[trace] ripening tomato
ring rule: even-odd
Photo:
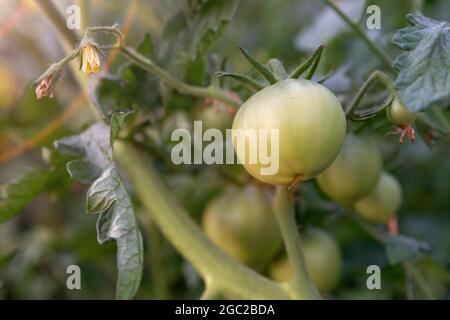
[[[203,227],[208,237],[226,252],[237,260],[250,266],[257,267],[269,261],[280,247],[282,241],[280,232],[272,210],[271,203],[267,193],[267,189],[261,185],[250,184],[243,188],[232,186],[227,189],[224,193],[215,199],[206,207],[203,218]]]
[[[323,294],[329,293],[337,284],[341,275],[342,265],[342,259],[340,250],[334,238],[329,233],[324,230],[309,227],[302,236],[303,248],[303,253],[308,273],[320,292]],[[292,269],[287,258],[285,256],[280,259],[272,263],[269,267],[269,272],[271,277],[278,282],[288,282],[292,276]]]
[[[339,203],[345,206],[351,206],[360,198],[366,194],[374,188],[379,178],[382,171],[382,157],[375,143],[370,139],[358,137],[352,134],[348,134],[342,150],[332,165],[316,178],[319,186],[324,193]]]
[[[289,184],[297,180],[308,180],[318,175],[332,163],[338,154],[344,141],[346,130],[346,120],[344,112],[336,96],[329,90],[320,84],[307,80],[287,79],[265,88],[258,92],[247,100],[238,111],[233,122],[233,135],[251,132],[257,133],[257,141],[246,138],[239,146],[239,139],[233,140],[235,150],[238,158],[248,172],[256,178],[266,183],[273,184]],[[269,141],[266,145],[268,150],[272,148],[277,148],[278,171],[274,174],[263,174],[261,169],[267,167],[260,157],[256,161],[250,161],[249,152],[256,149],[257,155],[261,151],[259,145],[264,143],[258,141],[263,138],[258,134],[262,128],[269,135],[277,129],[279,134],[278,147]]]
[[[388,173],[384,172],[380,177],[377,184],[374,189],[358,201],[356,203],[354,208],[357,213],[369,220],[374,222],[385,223],[389,220],[390,217],[396,214],[401,204],[402,192],[400,184],[396,178]]]

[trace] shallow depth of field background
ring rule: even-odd
[[[114,297],[116,274],[114,242],[100,246],[96,240],[95,217],[85,213],[85,188],[66,177],[60,181],[56,189],[37,198],[13,220],[0,225],[0,299],[108,299]],[[53,28],[31,0],[1,0],[0,5],[0,184],[11,179],[27,166],[43,166],[47,147],[56,138],[80,131],[83,126],[93,121],[92,113],[85,104],[75,104],[79,91],[69,70],[58,85],[55,98],[37,101],[30,85],[50,64],[64,55]],[[354,92],[377,64],[376,57],[345,26],[341,20],[317,1],[267,0],[246,0],[241,2],[236,16],[216,42],[211,51],[228,57],[230,69],[242,73],[252,72],[237,50],[238,45],[248,49],[262,60],[277,56],[287,66],[295,66],[302,57],[322,43],[327,44],[319,75],[335,69],[336,73],[327,84],[336,94]],[[430,242],[435,258],[421,262],[420,268],[438,298],[448,298],[449,217],[450,147],[448,143],[431,152],[419,136],[414,145],[407,143],[398,148],[398,137],[378,134],[380,147],[385,158],[385,167],[399,178],[403,188],[404,200],[399,216],[401,233]],[[329,297],[343,299],[392,299],[405,297],[404,275],[401,266],[388,266],[384,249],[338,212],[326,211],[321,207],[303,207],[298,214],[300,223],[322,226],[335,235],[344,255],[344,271],[339,286]],[[164,298],[197,298],[203,285],[194,270],[147,221],[140,221],[146,247],[144,277],[136,299]],[[127,27],[127,43],[136,46],[147,31],[158,40],[166,20],[179,10],[179,1],[171,0],[123,0],[91,1],[91,25],[110,25],[116,22]],[[394,31],[406,25],[405,15],[411,11],[411,1],[368,1],[382,8],[382,30],[368,32],[394,56],[399,53],[389,42]],[[424,14],[436,20],[450,20],[450,0],[424,1]],[[382,290],[369,291],[365,286],[366,268],[370,263],[382,266]],[[69,291],[66,287],[66,267],[71,264],[80,265],[82,272],[82,290]],[[349,5],[355,13],[359,12],[362,0],[349,0]],[[113,62],[110,71],[114,73],[123,60],[119,55]],[[149,240],[159,242],[159,253],[149,250]],[[77,1],[56,1],[63,8]],[[194,201],[209,201],[204,197],[192,197]],[[197,183],[212,183],[210,177]],[[205,204],[184,204],[200,208]],[[150,260],[160,258],[160,264],[155,264]],[[414,296],[423,297],[419,289]],[[213,184],[213,190],[221,188]]]

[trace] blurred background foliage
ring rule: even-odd
[[[155,59],[158,63],[192,84],[206,85],[226,57],[226,70],[255,75],[239,53],[238,46],[246,48],[264,61],[276,56],[287,66],[293,67],[320,44],[325,43],[326,48],[316,79],[333,72],[325,83],[344,103],[353,97],[363,80],[379,65],[379,61],[333,12],[319,1],[267,0],[247,0],[241,2],[231,23],[220,24],[201,41],[203,47],[192,49],[193,37],[201,35],[208,23],[216,24],[217,16],[195,20],[177,0],[121,0],[107,1],[89,0],[89,25],[110,25],[117,22],[127,29],[127,43]],[[96,242],[95,216],[85,214],[85,187],[71,180],[63,170],[54,184],[28,204],[18,216],[0,226],[0,299],[108,299],[114,296],[116,276],[115,243],[100,245]],[[55,158],[51,143],[57,138],[76,133],[95,119],[86,102],[78,97],[80,91],[72,74],[68,70],[58,85],[55,98],[37,101],[31,84],[50,64],[63,56],[64,52],[50,23],[32,0],[1,0],[0,9],[0,183],[7,182],[23,172],[26,167],[46,168]],[[386,168],[397,176],[403,187],[404,200],[399,216],[400,231],[432,245],[432,252],[417,264],[435,298],[448,298],[450,238],[449,208],[450,150],[448,140],[430,150],[420,137],[413,145],[406,144],[399,147],[397,137],[382,134],[392,130],[387,121],[376,120],[374,126],[366,126],[364,130],[377,130]],[[412,294],[417,298],[428,297],[418,286],[410,293],[405,292],[405,282],[411,281],[400,264],[389,265],[383,246],[374,241],[338,208],[321,194],[313,181],[301,187],[302,197],[298,199],[298,218],[301,225],[314,225],[324,227],[335,236],[344,255],[343,275],[338,287],[330,294],[331,298],[356,299],[402,299]],[[137,141],[167,141],[170,132],[177,127],[190,126],[203,102],[192,98],[175,94],[150,75],[127,63],[117,55],[108,69],[90,81],[90,94],[106,113],[132,108],[139,111],[138,117],[152,123],[135,133]],[[158,231],[150,219],[137,210],[144,238],[145,254],[144,277],[136,298],[197,298],[202,289],[202,282],[191,265],[184,261]],[[180,203],[199,221],[204,207],[228,184],[245,182],[250,178],[238,168],[224,168],[220,166],[189,166],[173,167],[165,161],[170,154],[170,144],[153,144],[148,146],[155,152],[159,167]],[[421,6],[424,14],[436,20],[449,20],[450,2],[443,0],[414,1],[406,0],[392,1],[375,0],[366,2],[381,6],[382,29],[366,32],[394,58],[400,52],[389,42],[394,32],[406,25],[405,15]],[[366,266],[377,263],[382,269],[382,290],[366,290]],[[78,264],[82,271],[82,290],[69,291],[66,287],[66,266]],[[361,0],[344,0],[340,3],[354,20],[365,18],[366,1]],[[251,93],[230,80],[225,86],[238,93],[244,101]],[[186,16],[196,23],[191,34],[186,34]],[[69,4],[80,4],[76,1],[56,1],[62,12]]]

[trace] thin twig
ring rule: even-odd
[[[326,4],[334,10],[349,26],[367,45],[377,56],[380,60],[386,67],[392,71],[396,71],[395,70],[392,65],[392,61],[390,57],[373,41],[369,38],[360,26],[349,18],[333,1],[329,0],[323,0]]]

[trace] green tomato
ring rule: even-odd
[[[319,186],[324,193],[339,203],[347,207],[353,205],[356,201],[374,188],[380,176],[382,169],[382,157],[374,142],[370,139],[366,139],[358,137],[352,134],[348,134],[343,147],[340,153],[332,165],[316,178]]]
[[[249,139],[245,139],[244,148],[238,146],[234,138],[234,146],[238,159],[252,176],[266,183],[278,185],[283,184],[290,184],[295,180],[308,180],[319,174],[331,164],[338,154],[344,141],[346,130],[346,118],[339,101],[333,93],[323,86],[312,81],[287,79],[265,88],[260,91],[247,100],[238,111],[233,121],[233,134],[237,133],[239,129],[257,131],[264,128],[270,137],[272,129],[279,130],[279,149],[278,159],[279,169],[277,173],[272,175],[265,175],[261,173],[261,168],[267,167],[258,156],[256,163],[249,161],[248,151],[256,148],[249,145]],[[268,150],[272,147],[268,144]]]
[[[342,259],[340,250],[334,238],[327,232],[323,230],[314,228],[307,228],[302,236],[303,248],[303,255],[309,275],[321,293],[329,293],[338,283],[341,274],[342,266]],[[272,263],[269,267],[270,276],[275,280],[279,282],[286,282],[290,280],[292,276],[292,269],[287,258],[285,256],[280,259]]]
[[[192,132],[193,128],[193,124],[190,118],[188,113],[184,111],[175,111],[166,117],[162,123],[161,132],[162,139],[165,141],[171,141],[171,136],[174,130],[179,129],[185,129]]]
[[[231,110],[233,110],[223,102],[216,100],[206,101],[202,106],[198,107],[194,115],[194,119],[198,121],[202,121],[202,127],[204,131],[211,128],[220,129],[223,133],[226,129],[230,129],[232,125],[234,114]]]
[[[356,212],[367,219],[374,222],[385,223],[389,220],[389,218],[396,214],[401,204],[402,193],[401,186],[396,178],[388,173],[384,172],[380,177],[374,189],[360,200],[356,202],[355,207],[354,206]]]
[[[407,109],[402,103],[399,99],[395,98],[387,109],[386,113],[389,120],[394,124],[400,126],[410,126],[414,121],[416,117],[417,113],[412,112]]]
[[[270,200],[264,187],[252,184],[242,188],[231,186],[221,195],[210,203],[206,208],[203,218],[203,227],[208,237],[228,254],[237,260],[252,267],[257,267],[267,263],[280,248],[282,240],[278,226],[272,211]]]

